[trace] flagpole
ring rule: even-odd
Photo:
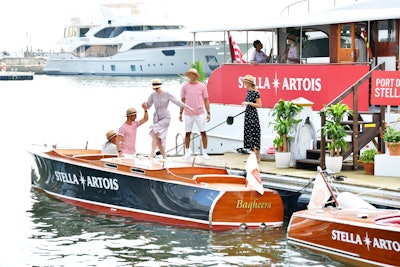
[[[318,167],[318,171],[319,171],[328,189],[333,199],[337,206],[339,206],[339,204],[333,191],[332,190],[332,189],[327,180],[321,167]]]
[[[233,46],[232,41],[232,37],[229,30],[228,32],[227,30],[228,35],[229,43],[231,58],[232,63],[236,63],[236,59]]]

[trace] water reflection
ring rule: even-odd
[[[41,192],[31,191],[32,202],[32,208],[29,212],[32,223],[32,229],[30,236],[31,263],[35,266],[43,266],[66,265],[70,262],[75,266],[218,266],[344,266],[307,251],[297,250],[287,246],[284,227],[262,230],[235,230],[224,232],[216,232],[181,228],[135,221],[130,218],[126,218],[104,215],[64,203],[49,197]],[[302,253],[307,253],[307,261]]]

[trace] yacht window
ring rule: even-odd
[[[127,26],[125,27],[127,31],[144,31],[144,26]]]
[[[395,20],[385,20],[381,21],[378,21],[378,41],[381,42],[394,42],[396,38],[396,33]]]
[[[130,65],[130,67],[131,71],[135,72],[136,70],[136,66],[134,65]]]
[[[76,27],[66,27],[64,30],[64,37],[74,37],[79,35],[77,35],[78,29],[77,27]]]
[[[80,28],[79,37],[85,37],[86,34],[89,30],[89,28]]]
[[[213,55],[206,55],[205,58],[208,66],[211,70],[215,70],[218,66],[219,67],[218,59]]]
[[[302,54],[304,58],[326,57],[329,57],[329,39],[327,35],[325,33],[321,32],[313,32],[307,34],[308,38],[306,42],[303,43],[303,49]]]
[[[148,25],[147,28],[147,30],[167,30],[182,29],[183,27],[184,26],[174,25]]]
[[[111,71],[115,72],[116,70],[116,66],[115,65],[111,65]]]
[[[106,28],[105,28],[96,33],[94,36],[100,38],[110,38],[111,35],[112,37],[115,30],[115,27],[108,27]]]
[[[350,48],[352,47],[351,30],[351,25],[349,24],[342,24],[341,27],[341,37],[340,48]]]
[[[171,42],[152,42],[142,43],[138,44],[131,48],[132,50],[137,49],[141,49],[158,48],[164,48],[182,46],[186,46],[187,44],[187,42],[183,41],[173,41]]]
[[[81,46],[74,50],[73,54],[77,56],[81,56],[83,52],[85,54],[83,56],[88,57],[107,57],[115,55],[118,51],[118,46],[116,45],[93,45],[91,46],[87,45],[83,45],[85,46]]]
[[[121,34],[126,31],[136,31],[157,30],[169,30],[182,29],[183,27],[184,26],[174,25],[145,25],[147,26],[141,25],[143,26],[130,26],[112,27],[108,27],[101,30],[94,35],[95,37],[100,38],[111,38],[119,36]]]
[[[174,56],[175,54],[175,50],[162,50],[162,53],[166,56]]]

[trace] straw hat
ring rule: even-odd
[[[133,115],[135,115],[137,112],[135,108],[129,108],[128,110],[127,108],[126,115],[127,117]]]
[[[198,69],[192,68],[190,69],[186,72],[185,71],[185,76],[188,77],[189,77],[190,72],[191,73],[195,74],[198,79],[200,76],[197,70]]]
[[[294,41],[296,41],[296,36],[292,35],[294,34],[289,34],[287,37],[287,39]]]
[[[154,89],[161,88],[162,83],[161,83],[160,79],[153,79],[152,82],[152,88]]]
[[[116,132],[113,130],[109,130],[106,134],[106,138],[107,138],[109,142],[112,137],[116,136]]]
[[[251,75],[247,75],[244,77],[244,81],[249,83],[253,85],[255,85],[255,77]]]

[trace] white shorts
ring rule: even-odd
[[[202,114],[194,116],[191,116],[185,115],[185,132],[192,132],[194,123],[196,123],[199,132],[205,132],[206,130],[206,118],[207,118],[205,113]]]

